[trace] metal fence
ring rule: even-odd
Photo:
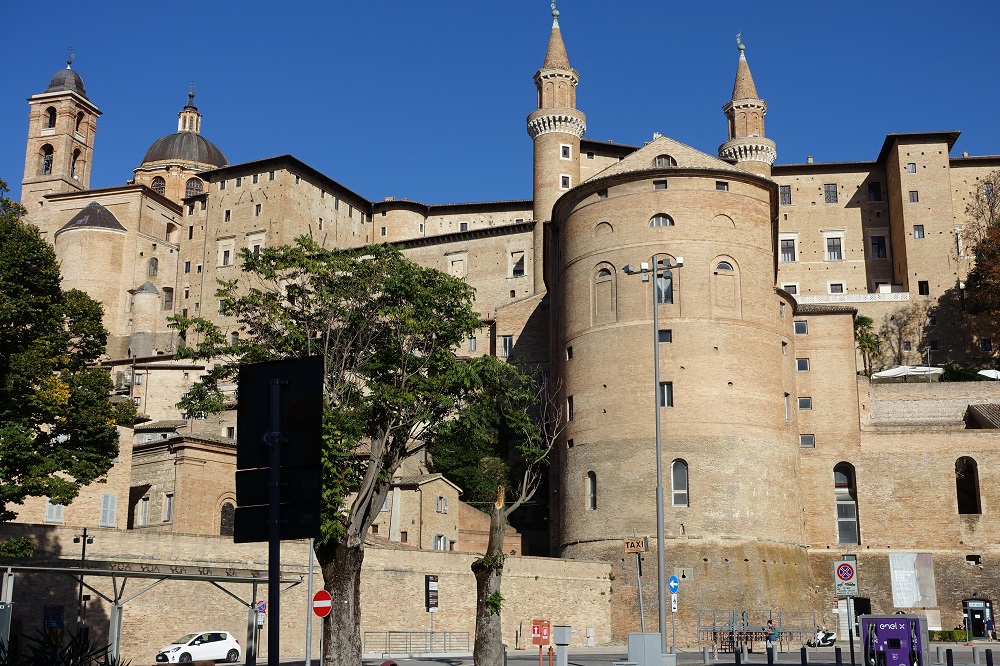
[[[779,633],[778,645],[779,651],[789,647],[799,647],[815,635],[816,627],[815,614],[802,612],[776,612],[764,610],[698,610],[697,614],[698,622],[698,641],[699,649],[703,646],[712,647],[720,652],[735,652],[745,645],[751,653],[755,647],[762,649],[766,640],[766,632],[764,628],[768,620],[773,620],[776,629]]]
[[[363,649],[366,654],[399,655],[440,653],[467,653],[471,652],[470,643],[470,634],[466,632],[417,632],[391,631],[389,632],[364,632],[363,641]]]

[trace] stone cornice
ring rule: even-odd
[[[528,116],[527,127],[528,134],[533,140],[540,135],[550,133],[558,133],[575,135],[579,140],[586,131],[586,120],[583,114],[570,108],[564,111],[541,109]]]
[[[751,161],[762,162],[772,166],[776,158],[776,148],[774,142],[763,137],[742,137],[728,141],[720,146],[719,155],[723,159],[739,162]]]

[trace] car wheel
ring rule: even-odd
[[[191,662],[192,658],[190,654],[186,652],[180,655],[178,659],[179,662]]]
[[[226,661],[232,663],[238,662],[239,657],[239,651],[235,649],[231,649],[227,655]]]

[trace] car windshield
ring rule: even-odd
[[[174,641],[173,640],[173,644],[186,644],[199,634],[188,634]]]

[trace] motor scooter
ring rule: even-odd
[[[836,632],[828,631],[825,629],[818,629],[815,636],[807,641],[806,645],[810,647],[830,647],[834,645],[837,637]]]

